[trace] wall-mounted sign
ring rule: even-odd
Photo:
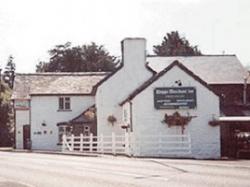
[[[14,105],[15,109],[18,110],[28,110],[29,108],[29,100],[15,100]]]
[[[161,88],[156,88],[154,91],[154,105],[156,109],[192,109],[196,108],[196,89],[193,87],[163,87]]]

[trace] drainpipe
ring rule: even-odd
[[[243,104],[246,105],[247,103],[247,82],[250,76],[250,71],[248,71],[248,75],[244,78],[244,82],[243,95]]]
[[[2,89],[1,91],[2,85],[1,86],[2,81],[1,83],[2,78],[1,77],[2,77],[1,72],[2,70],[0,66],[0,97],[1,97],[1,93]]]
[[[131,100],[129,103],[130,107],[130,131],[133,132],[133,122],[132,117],[133,113],[132,109],[133,109]]]

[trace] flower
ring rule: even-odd
[[[180,112],[176,112],[171,115],[169,115],[165,114],[163,121],[164,123],[168,124],[168,127],[175,126],[181,126],[182,128],[182,134],[185,128],[184,126],[188,124],[194,116],[182,116],[178,113]]]
[[[109,115],[107,119],[109,123],[110,122],[113,126],[114,124],[117,120],[115,116],[111,115],[110,116]]]

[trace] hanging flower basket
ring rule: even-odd
[[[162,122],[167,124],[169,126],[167,127],[177,126],[181,126],[182,128],[182,133],[184,132],[185,126],[186,125],[190,122],[193,117],[196,117],[194,116],[182,116],[178,113],[180,112],[176,112],[171,115],[167,115],[166,113]]]
[[[115,116],[111,115],[110,116],[109,115],[107,119],[108,121],[109,122],[112,124],[112,127],[117,120]]]
[[[128,129],[129,127],[129,125],[124,125],[126,124],[120,126],[122,127],[120,128],[124,129]]]
[[[211,120],[213,121],[209,121],[209,125],[213,127],[217,126],[221,123],[220,122],[216,120]]]

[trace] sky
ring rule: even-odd
[[[48,50],[53,48],[55,45],[64,44],[69,41],[74,45],[79,45],[88,44],[92,41],[104,46],[112,55],[121,56],[120,41],[126,37],[143,37],[147,39],[147,50],[149,54],[153,54],[151,46],[161,43],[165,33],[178,30],[182,37],[186,37],[192,45],[198,45],[199,49],[205,54],[236,54],[243,65],[250,66],[250,0],[20,0],[0,0],[1,4],[0,9],[0,67],[4,67],[7,61],[9,55],[13,55],[17,68],[16,72],[35,72],[35,68],[39,61],[47,61],[49,57]]]

